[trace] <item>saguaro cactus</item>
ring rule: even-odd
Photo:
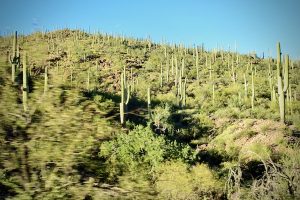
[[[124,109],[125,94],[124,91],[125,90],[124,86],[125,88],[124,83],[124,75],[122,72],[121,77],[121,96],[120,111],[120,120],[122,125],[123,125],[125,120]]]
[[[198,64],[199,60],[198,51],[196,48],[196,59],[195,57],[196,61],[196,68],[197,78],[196,76],[198,83],[199,81],[199,68]]]
[[[180,72],[179,76],[177,88],[177,95],[176,93],[177,97],[178,105],[181,107],[185,107],[186,103],[186,89],[187,77],[184,78],[184,82],[183,79],[181,78],[183,78],[181,73]]]
[[[247,99],[248,95],[248,85],[246,77],[246,75],[244,72],[244,85],[245,95],[245,99]]]
[[[90,68],[89,66],[87,73],[88,71],[87,76],[87,83],[86,81],[87,87],[88,92],[90,89]]]
[[[185,77],[185,61],[183,57],[182,61],[182,65],[181,70],[182,77]]]
[[[150,87],[148,87],[147,96],[147,100],[148,110],[148,114],[150,120],[151,118],[151,92]]]
[[[120,105],[120,121],[123,126],[124,124],[125,119],[124,116],[125,118],[124,111],[124,103],[121,102]]]
[[[73,68],[72,66],[70,74],[70,78],[71,86],[73,86]]]
[[[16,82],[15,81],[15,74],[16,68],[16,64],[12,63],[12,65],[11,72],[12,70],[11,75],[12,83]]]
[[[125,68],[124,67],[124,71],[121,75],[121,95],[120,112],[120,120],[122,125],[124,125],[125,121],[125,115],[127,111],[127,106],[129,102],[130,98],[130,85],[127,85],[126,82]],[[125,99],[126,97],[126,101]]]
[[[273,82],[271,64],[270,58],[269,57],[268,64],[268,75],[269,87],[270,91],[271,101],[274,101],[275,96],[274,98],[273,95]]]
[[[236,75],[235,68],[233,63],[233,59],[232,61],[231,70],[231,76],[234,83],[236,82]]]
[[[17,67],[20,63],[20,59],[19,50],[17,39],[17,30],[14,35],[13,44],[12,54],[9,59],[11,64],[12,64],[12,68],[11,69],[12,73],[11,80],[12,78],[12,83],[16,82],[15,81],[15,77],[16,65]]]
[[[182,102],[181,102],[183,109],[186,105],[186,87],[187,79],[185,76],[185,78],[181,92],[182,92],[181,97],[182,95]]]
[[[171,73],[173,77],[174,74],[174,57],[172,53],[171,62]]]
[[[169,62],[167,58],[166,63],[166,69],[167,67],[166,74],[166,81],[168,84],[169,80]]]
[[[45,67],[44,80],[44,94],[46,94],[48,90],[48,66]]]
[[[292,93],[291,84],[289,84],[289,87],[287,91],[287,104],[289,111],[291,115],[293,114],[292,99]]]
[[[23,106],[25,113],[28,110],[27,103],[28,89],[27,84],[28,86],[27,81],[27,69],[26,52],[24,52],[23,65],[23,89],[22,87],[23,92],[21,93],[23,93],[22,98],[23,96]]]
[[[178,70],[178,66],[177,59],[175,56],[175,77],[174,79],[175,85],[176,88],[178,84],[178,74],[179,76]]]
[[[252,86],[252,90],[251,103],[252,111],[254,108],[255,94],[254,78],[253,70],[251,74]]]
[[[212,61],[210,59],[209,70],[209,78],[211,81],[212,77]]]
[[[280,44],[278,41],[277,48],[277,70],[278,88],[278,92],[279,98],[278,96],[279,104],[280,116],[280,120],[283,124],[285,121],[285,103],[286,95],[289,85],[289,57],[290,56],[286,55],[285,60],[285,65],[282,71],[281,66],[281,51]]]
[[[215,105],[215,84],[213,81],[212,90],[212,97],[213,105]]]
[[[177,97],[178,105],[181,105],[182,95],[181,96],[182,92],[181,93],[182,89],[182,79],[181,72],[179,72],[179,75],[177,87]]]
[[[163,71],[162,62],[160,65],[160,87],[163,87]]]

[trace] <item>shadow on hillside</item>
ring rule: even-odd
[[[161,129],[154,125],[153,118],[151,121],[151,127],[153,131],[157,134],[165,136],[167,140],[172,141],[176,141],[176,143],[187,144],[195,148],[195,147],[191,145],[192,140],[198,139],[202,137],[208,136],[212,131],[210,127],[201,124],[198,120],[194,118],[188,113],[185,111],[189,108],[181,108],[176,105],[170,105],[171,109],[171,113],[168,119],[169,128],[165,129]],[[134,125],[141,125],[146,126],[149,121],[148,113],[147,102],[138,98],[137,96],[132,95],[127,107],[126,117],[127,125],[126,129],[130,129],[134,128]],[[103,97],[102,101],[112,100],[116,106],[105,115],[105,117],[113,119],[115,122],[120,123],[119,105],[121,98],[119,95],[95,89],[95,90],[86,91],[82,91],[82,95],[88,99],[92,100],[99,95]],[[210,152],[202,152],[197,156],[199,157],[198,161],[207,163],[211,166],[219,166],[222,161],[223,161],[223,157],[215,152]],[[152,112],[156,106],[162,106],[165,104],[160,101],[151,101]]]
[[[241,167],[242,169],[242,177],[245,181],[248,180],[258,179],[262,178],[265,172],[265,168],[263,163],[260,161],[254,160],[247,163]]]
[[[19,88],[22,88],[23,86],[23,72],[20,72],[19,74],[18,72],[15,80],[17,84],[15,85]],[[28,91],[29,93],[33,93],[34,92],[35,84],[31,76],[27,76],[28,87]]]
[[[148,116],[147,102],[137,97],[133,94],[130,98],[130,100],[127,106],[126,107],[126,117],[125,115],[126,120],[135,125],[141,124],[142,125],[147,126]],[[109,112],[104,116],[108,118],[112,117],[115,121],[120,122],[120,116],[119,105],[121,101],[121,99],[120,95],[118,95],[108,92],[96,89],[94,90],[87,91],[87,90],[82,91],[82,95],[87,98],[91,100],[94,99],[95,96],[99,95],[103,97],[105,102],[105,100],[110,100],[114,102],[116,106],[116,107]],[[161,102],[159,101],[151,101],[152,105],[155,106],[161,104]]]
[[[176,140],[180,140],[181,142],[190,143],[192,139],[193,140],[205,136],[210,132],[210,128],[206,126],[201,126],[201,124],[197,120],[190,116],[190,114],[186,113],[183,109],[182,112],[175,112],[171,117],[171,121],[175,130],[181,130],[181,132],[177,134],[174,135]]]
[[[86,157],[80,158],[80,162],[76,165],[72,167],[77,170],[80,175],[80,180],[79,180],[82,184],[87,181],[91,177],[96,177],[100,182],[104,182],[113,184],[116,183],[116,180],[110,180],[109,177],[109,171],[107,171],[107,168],[105,162],[106,160],[98,156],[99,152],[99,151],[98,147],[97,149],[93,149]]]
[[[118,95],[104,91],[100,90],[91,90],[89,91],[85,90],[87,91],[82,91],[82,95],[87,98],[91,100],[95,98],[95,97],[99,95],[104,98],[102,101],[110,100],[115,103],[115,107],[108,112],[108,113],[104,115],[104,117],[111,118],[116,121],[118,122],[120,121],[120,117],[119,104],[121,101],[121,97]],[[127,121],[129,121],[134,124],[141,124],[146,125],[146,119],[144,113],[144,108],[146,104],[144,101],[142,101],[134,96],[131,96],[131,98],[127,106],[126,107],[127,111],[126,117],[125,115]]]
[[[220,165],[225,159],[223,156],[216,151],[214,150],[203,150],[205,151],[200,151],[197,155],[197,159],[200,163],[201,162],[208,164],[211,167],[219,167]]]

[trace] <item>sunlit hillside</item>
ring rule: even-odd
[[[98,33],[89,33],[78,30],[65,29],[49,32],[35,32],[29,35],[16,34],[0,37],[0,199],[193,199],[300,199],[300,152],[299,148],[300,126],[300,62],[287,57],[289,53],[278,43],[271,47],[278,56],[274,58],[268,57],[258,57],[255,53],[241,54],[231,46],[231,50],[218,47],[207,50],[204,45],[187,47],[182,44],[154,43],[149,39],[138,39]]]

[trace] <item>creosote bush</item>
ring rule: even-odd
[[[176,162],[167,162],[160,166],[158,172],[159,174],[155,183],[157,189],[159,193],[159,197],[162,199],[186,199],[195,200],[200,198],[217,199],[222,199],[223,196],[222,185],[216,176],[208,166],[203,164],[197,165],[190,168],[183,162],[178,161]]]

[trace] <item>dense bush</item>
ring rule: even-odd
[[[215,199],[221,199],[223,195],[222,185],[211,170],[205,165],[197,165],[189,169],[187,165],[182,162],[178,161],[179,162],[168,162],[160,166],[159,170],[159,174],[155,183],[158,192],[161,199],[190,199],[190,200],[202,198]]]
[[[122,173],[123,172],[131,172],[134,174],[140,170],[144,170],[150,173],[154,173],[155,170],[163,160],[165,141],[162,136],[155,136],[151,129],[148,127],[137,126],[134,130],[130,131],[128,134],[120,133],[114,140],[107,142],[102,143],[100,147],[100,152],[99,156],[106,158],[107,160],[108,167],[114,169],[118,174],[112,174],[117,175]]]

